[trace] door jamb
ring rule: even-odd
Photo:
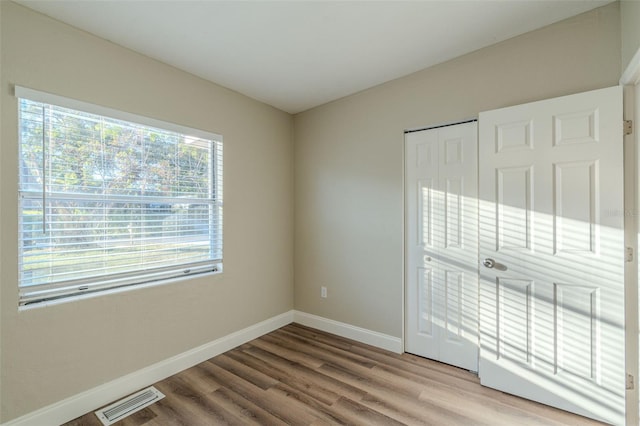
[[[624,119],[634,121],[632,133],[624,136],[624,154],[625,203],[624,210],[625,234],[625,247],[632,249],[634,254],[631,262],[625,262],[625,354],[626,374],[632,376],[634,383],[633,389],[626,390],[626,408],[625,412],[627,425],[638,425],[640,420],[640,393],[638,389],[638,383],[640,368],[639,335],[640,327],[638,312],[640,305],[638,290],[638,256],[640,220],[640,178],[639,174],[640,168],[640,133],[636,130],[640,122],[640,89],[640,48],[634,56],[620,79],[620,83],[624,89]]]

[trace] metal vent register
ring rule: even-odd
[[[159,391],[154,387],[152,386],[142,390],[108,406],[95,412],[96,415],[103,425],[108,426],[148,406],[165,397],[166,396]]]

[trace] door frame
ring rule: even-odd
[[[640,326],[638,312],[640,305],[638,286],[639,273],[638,268],[638,256],[640,220],[640,175],[640,133],[637,129],[640,124],[640,72],[640,48],[633,57],[620,79],[619,83],[623,86],[624,106],[624,119],[633,121],[632,133],[624,137],[625,162],[624,167],[625,191],[625,246],[632,249],[634,254],[631,262],[625,262],[625,317],[626,325],[625,348],[625,367],[627,375],[632,377],[634,384],[633,389],[626,389],[626,425],[638,425],[640,418],[640,393],[638,389],[640,366],[639,337]]]

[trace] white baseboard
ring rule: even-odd
[[[401,338],[395,337],[381,333],[358,327],[345,323],[298,311],[293,311],[293,321],[303,325],[354,340],[393,352],[398,353],[403,353],[403,347]]]
[[[58,425],[83,415],[118,399],[204,361],[286,325],[293,322],[294,311],[289,311],[223,337],[117,379],[48,406],[3,424],[1,426],[29,426]]]

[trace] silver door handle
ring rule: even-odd
[[[489,258],[485,258],[482,263],[487,268],[494,268],[495,264],[495,262],[493,259]]]

